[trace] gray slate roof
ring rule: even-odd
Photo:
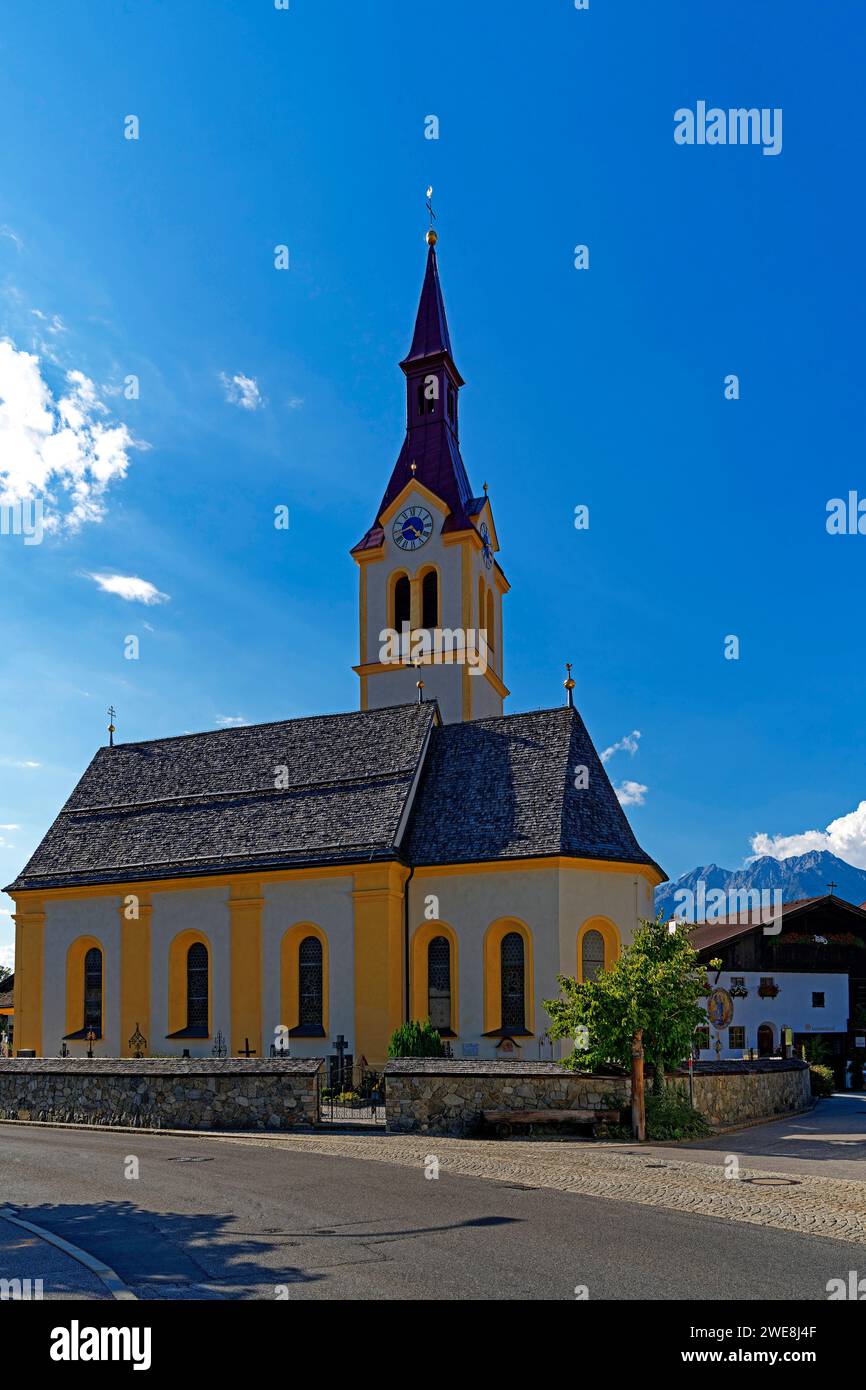
[[[433,703],[235,728],[100,749],[12,889],[22,889],[315,864],[327,865],[393,857],[398,828],[437,709]],[[287,767],[287,788],[275,790],[276,769]]]
[[[656,865],[637,842],[577,711],[564,707],[440,727],[435,701],[349,714],[316,717],[101,748],[10,891],[273,868],[345,864],[395,858],[417,866],[560,855]],[[589,787],[574,790],[575,768],[589,768]],[[287,788],[273,787],[277,767],[288,767]],[[417,789],[405,834],[400,833],[416,781]]]
[[[419,866],[489,860],[559,855],[641,863],[659,868],[639,846],[577,709],[564,707],[435,727],[410,822],[405,851],[406,860]],[[588,785],[582,791],[574,788],[576,768],[588,768]]]

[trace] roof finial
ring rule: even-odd
[[[568,673],[567,677],[563,684],[566,691],[566,704],[569,708],[574,706],[573,693],[576,684],[571,674],[572,668],[572,663],[566,663],[566,669]]]
[[[488,483],[485,481],[483,484],[483,489],[485,496],[487,495],[488,491]]]
[[[435,246],[438,239],[437,234],[433,227],[433,222],[435,219],[435,214],[432,207],[432,196],[433,190],[432,186],[428,186],[426,193],[426,205],[430,218],[430,225],[426,235],[426,241],[431,248]]]
[[[108,726],[109,740],[109,746],[114,746],[114,740],[115,726],[114,721],[116,714],[115,708],[112,704],[107,711],[110,721]]]
[[[416,687],[418,691],[418,704],[423,703],[423,697],[424,681],[419,679],[416,683]]]
[[[410,465],[411,473],[412,471],[413,476],[417,473],[417,463],[413,460]]]

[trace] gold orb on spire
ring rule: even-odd
[[[426,234],[426,242],[431,247],[435,246],[438,240],[437,232],[431,227]]]

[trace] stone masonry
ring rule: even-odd
[[[573,1072],[555,1063],[534,1062],[462,1061],[408,1058],[390,1062],[386,1068],[386,1118],[389,1133],[420,1131],[432,1134],[464,1136],[480,1132],[482,1110],[565,1110],[623,1108],[630,1106],[630,1079],[625,1076],[594,1076]],[[694,1080],[694,1103],[710,1123],[720,1127],[745,1123],[807,1108],[810,1103],[809,1071],[806,1063],[767,1060],[753,1063],[696,1064]],[[679,1073],[667,1080],[688,1096],[688,1074]]]
[[[41,1059],[0,1060],[0,1119],[107,1124],[159,1129],[238,1130],[283,1130],[314,1126],[317,1116],[316,1082],[322,1059],[279,1059],[270,1061],[174,1059]]]

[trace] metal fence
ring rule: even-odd
[[[385,1126],[385,1084],[383,1074],[359,1065],[353,1065],[351,1059],[333,1056],[327,1059],[327,1071],[318,1075],[318,1114],[320,1123],[339,1125]]]

